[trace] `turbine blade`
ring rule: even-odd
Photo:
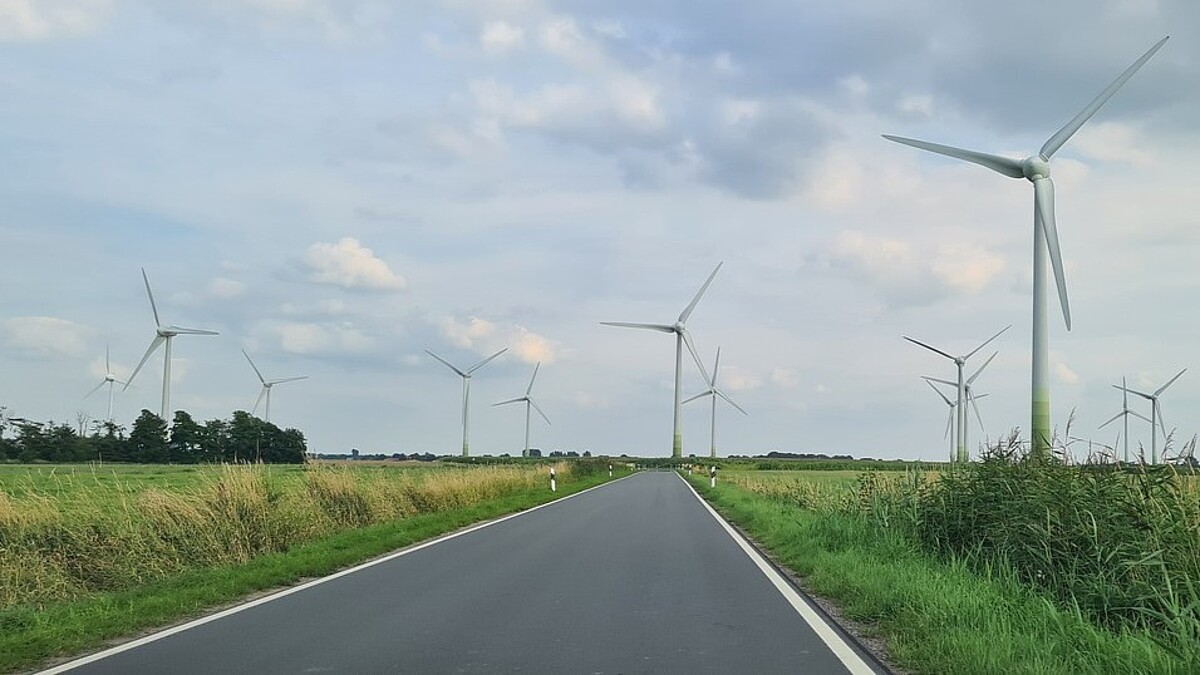
[[[682,338],[699,370],[705,382],[712,382],[704,366],[692,341],[690,335],[686,329],[682,329],[681,334]]]
[[[130,385],[143,366],[153,353],[167,338],[157,334],[149,346],[141,360],[128,378],[123,390],[127,390]]]
[[[143,266],[141,269],[145,286],[152,309],[156,326],[161,326],[161,323],[148,279],[147,274]]]
[[[1109,98],[1135,74],[1163,45],[1168,40],[1169,36],[1159,41],[1121,74],[1087,106],[1069,122],[1046,141],[1040,152],[1041,156],[1048,159],[1064,144],[1069,140],[1078,129],[1101,107],[1107,102]]]
[[[467,376],[467,374],[450,363],[429,350],[425,350],[428,354],[449,368],[454,372],[460,376],[465,377]]]
[[[269,384],[273,386],[278,384],[308,379],[309,376],[293,376],[295,377],[282,378],[263,383],[265,384]]]
[[[934,382],[939,383],[957,388],[958,384],[957,382],[926,376],[922,376],[922,378],[929,382]]]
[[[968,396],[971,406],[975,413],[978,423],[979,421],[980,429],[982,432],[984,429],[984,424],[977,405],[976,400],[974,396]]]
[[[699,301],[713,280],[723,263],[723,261],[718,263],[714,269],[690,303],[679,316],[678,321],[681,323],[685,323],[697,305]]]
[[[675,332],[674,326],[662,324],[634,323],[627,322],[599,322],[603,325],[621,327],[656,330],[660,332],[671,333]]]
[[[261,383],[265,385],[266,383],[265,379],[248,354],[244,349],[241,350],[248,362],[249,362]]]
[[[896,142],[932,152],[975,163],[1007,176],[1015,178],[1024,178],[1024,173],[1020,161],[1005,157],[908,138],[885,134],[883,138]]]
[[[507,351],[508,347],[506,347],[486,358],[473,366],[467,370],[468,374],[472,373]]]
[[[1154,395],[1142,392],[1129,388],[1121,386],[1115,385],[1111,385],[1115,388],[1129,393],[1131,393],[1151,401],[1154,397]]]
[[[717,377],[719,369],[720,353],[720,347],[718,346],[714,363],[714,369],[712,373],[712,377],[710,383],[710,387],[715,389]]]
[[[1123,411],[1118,413],[1097,427],[1097,429],[1101,429],[1125,415],[1127,411]]]
[[[1144,421],[1153,425],[1153,421],[1149,418],[1142,414],[1132,410],[1127,411],[1127,413],[1136,417]]]
[[[256,414],[257,409],[261,403],[268,390],[268,388],[265,384],[260,388],[260,392],[252,408],[252,414]]]
[[[710,389],[710,390],[704,392],[693,396],[681,401],[681,405],[689,403],[707,396],[713,395],[714,390]]]
[[[552,426],[552,424],[546,415],[533,399],[529,398],[528,401],[532,406],[547,423],[547,424]]]
[[[947,421],[946,429],[944,435],[944,440],[948,439],[952,428],[954,416],[954,411],[951,409],[948,414]]]
[[[907,336],[901,336],[905,339],[917,345],[925,348],[952,360],[955,360],[955,357],[943,351],[929,345]]]
[[[526,394],[527,398],[531,393],[537,375],[540,368],[540,361],[535,366],[531,379],[527,388]]]
[[[1182,370],[1172,378],[1165,384],[1155,391],[1153,395],[1156,397],[1162,393],[1181,376],[1186,372],[1187,368],[1185,368]]]
[[[111,374],[110,357],[110,347],[106,343],[106,374]]]
[[[748,415],[748,413],[739,405],[735,402],[728,396],[719,390],[714,390],[715,394],[720,397],[744,415]]]
[[[165,328],[177,334],[184,335],[219,335],[219,332],[205,329],[189,328],[172,325]]]
[[[1155,409],[1158,419],[1159,425],[1165,435],[1167,432],[1163,419],[1161,411],[1161,404],[1155,405]]]
[[[968,359],[1002,334],[1012,327],[1010,323],[1009,325],[999,331],[981,344],[974,350],[965,356],[964,360]]]
[[[1037,216],[1046,239],[1051,264],[1053,269],[1061,306],[1067,330],[1071,330],[1071,319],[1063,266],[1056,224],[1054,206],[1054,187],[1051,178],[1041,178],[1034,181],[1036,208]]]
[[[998,354],[997,350],[986,362],[965,382],[969,385],[972,384],[983,371],[994,359]]]
[[[526,401],[528,397],[521,397],[517,398],[506,400],[492,404],[492,407],[514,403]]]
[[[103,385],[107,383],[107,380],[102,380],[99,384],[88,392],[83,398],[86,399],[100,389]]]
[[[935,386],[932,382],[925,378],[923,378],[926,382],[944,401],[948,406],[954,406],[955,402],[951,401],[942,391]]]

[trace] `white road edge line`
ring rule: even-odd
[[[770,581],[779,592],[834,654],[853,675],[875,675],[876,673],[843,638],[836,629],[832,628],[797,592],[787,580],[753,547],[706,501],[702,498],[691,484],[679,474],[675,473],[696,498]]]
[[[537,506],[463,529],[410,547],[332,574],[191,621],[42,671],[38,671],[37,675],[56,675],[165,638],[287,596],[359,571],[479,530],[565,501],[626,479],[639,473],[635,471],[631,474]]]

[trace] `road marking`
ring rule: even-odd
[[[875,675],[876,670],[870,667],[846,641],[837,630],[832,627],[802,598],[793,586],[708,503],[703,499],[689,482],[678,473],[676,474],[708,512],[756,565],[793,608],[850,672],[854,675]]]
[[[627,476],[533,507],[451,533],[326,576],[191,621],[39,672],[38,675],[53,675],[65,672],[165,638],[287,596],[362,570],[438,544],[565,501],[603,487],[614,484],[638,474],[634,472]]]

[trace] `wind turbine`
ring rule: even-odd
[[[506,351],[506,347],[469,368],[464,370],[458,368],[429,350],[425,352],[449,368],[463,378],[463,407],[462,411],[463,429],[463,437],[462,456],[469,457],[469,408],[470,388],[472,373],[480,368]]]
[[[931,377],[923,376],[926,381],[960,388],[964,395],[959,401],[959,437],[961,441],[959,456],[959,462],[965,462],[969,460],[969,455],[966,450],[968,431],[968,418],[963,401],[969,402],[970,407],[974,410],[982,432],[984,425],[975,400],[986,395],[976,396],[972,387],[974,382],[999,352],[994,352],[974,374],[964,382],[961,378],[961,366],[960,368],[960,379],[956,382]]]
[[[964,378],[963,368],[967,360],[985,346],[1009,329],[1012,325],[1009,325],[999,331],[970,352],[962,356],[955,356],[908,336],[902,336],[906,340],[943,356],[953,361],[957,368],[957,382],[951,384],[957,387],[956,405],[957,421],[956,425],[957,433],[957,460],[963,462],[968,461],[966,422],[967,416],[964,403],[966,396],[966,382]]]
[[[720,349],[718,346],[711,379],[706,378],[708,387],[706,391],[682,401],[682,405],[707,396],[712,396],[711,407],[710,440],[710,457],[715,459],[717,454],[715,435],[716,403],[718,396],[744,415],[749,414],[716,386],[716,381],[719,370]]]
[[[106,384],[108,384],[108,398],[107,421],[111,423],[113,420],[113,397],[114,383],[125,385],[127,383],[118,380],[111,370],[109,348],[106,344],[105,371],[105,375],[101,382],[94,388],[87,393],[84,398],[88,398]]]
[[[1102,428],[1119,418],[1124,418],[1124,462],[1129,463],[1129,439],[1128,416],[1132,415],[1149,423],[1153,426],[1153,420],[1128,408],[1128,390],[1124,388],[1126,385],[1126,379],[1123,375],[1121,388],[1123,392],[1122,410],[1107,421],[1100,425],[1098,428]]]
[[[522,457],[528,457],[530,448],[530,408],[536,409],[549,426],[551,422],[542,410],[533,399],[531,394],[534,382],[540,366],[540,361],[535,366],[532,376],[524,396],[499,402],[493,404],[493,407],[514,403],[525,402],[525,443]]]
[[[957,436],[951,438],[951,432],[954,427],[957,407],[957,403],[949,398],[929,380],[922,377],[926,382],[948,406],[948,412],[946,429],[944,435],[944,440],[949,440],[949,458],[952,463],[956,461],[956,446]]]
[[[269,380],[265,379],[246,351],[242,348],[242,352],[256,374],[262,385],[259,395],[251,412],[256,413],[258,407],[265,395],[265,414],[263,418],[265,422],[270,422],[270,413],[271,393],[273,386],[283,383],[301,380],[308,379],[308,376],[298,376]]]
[[[1166,431],[1158,401],[1160,395],[1188,369],[1185,368],[1152,393],[1141,392],[1124,386],[1112,385],[1117,389],[1140,396],[1150,401],[1152,406],[1150,419],[1152,434],[1152,445],[1151,464],[1157,464],[1158,460],[1156,443],[1157,439],[1155,419],[1162,428],[1165,436]]]
[[[672,458],[682,458],[681,409],[682,349],[685,344],[706,382],[710,379],[699,357],[685,323],[724,262],[719,262],[687,307],[681,313],[674,324],[633,323],[627,322],[599,322],[603,325],[653,330],[665,333],[674,333],[676,340],[673,420],[673,435]]]
[[[1051,435],[1046,294],[1046,261],[1048,253],[1053,269],[1066,328],[1070,330],[1071,320],[1054,210],[1054,186],[1050,176],[1050,159],[1095,112],[1161,48],[1168,38],[1164,37],[1129,67],[1078,114],[1044,143],[1037,155],[1020,160],[907,138],[885,135],[886,139],[936,153],[975,163],[1012,178],[1025,178],[1033,183],[1035,194],[1033,280],[1031,437],[1033,452],[1043,454],[1049,451]]]
[[[216,331],[192,328],[187,328],[174,325],[165,325],[161,323],[145,269],[142,267],[142,274],[156,324],[156,334],[143,357],[125,384],[123,391],[128,388],[145,363],[161,344],[165,346],[161,414],[161,418],[169,424],[170,402],[170,383],[172,340],[176,335],[219,335]]]

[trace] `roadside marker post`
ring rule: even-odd
[[[556,492],[556,469],[552,466],[550,469],[550,488],[552,492]]]
[[[610,462],[608,465],[608,476],[611,478],[613,475],[613,470],[612,465]]]
[[[717,468],[714,465],[710,467],[710,488],[715,488]]]

